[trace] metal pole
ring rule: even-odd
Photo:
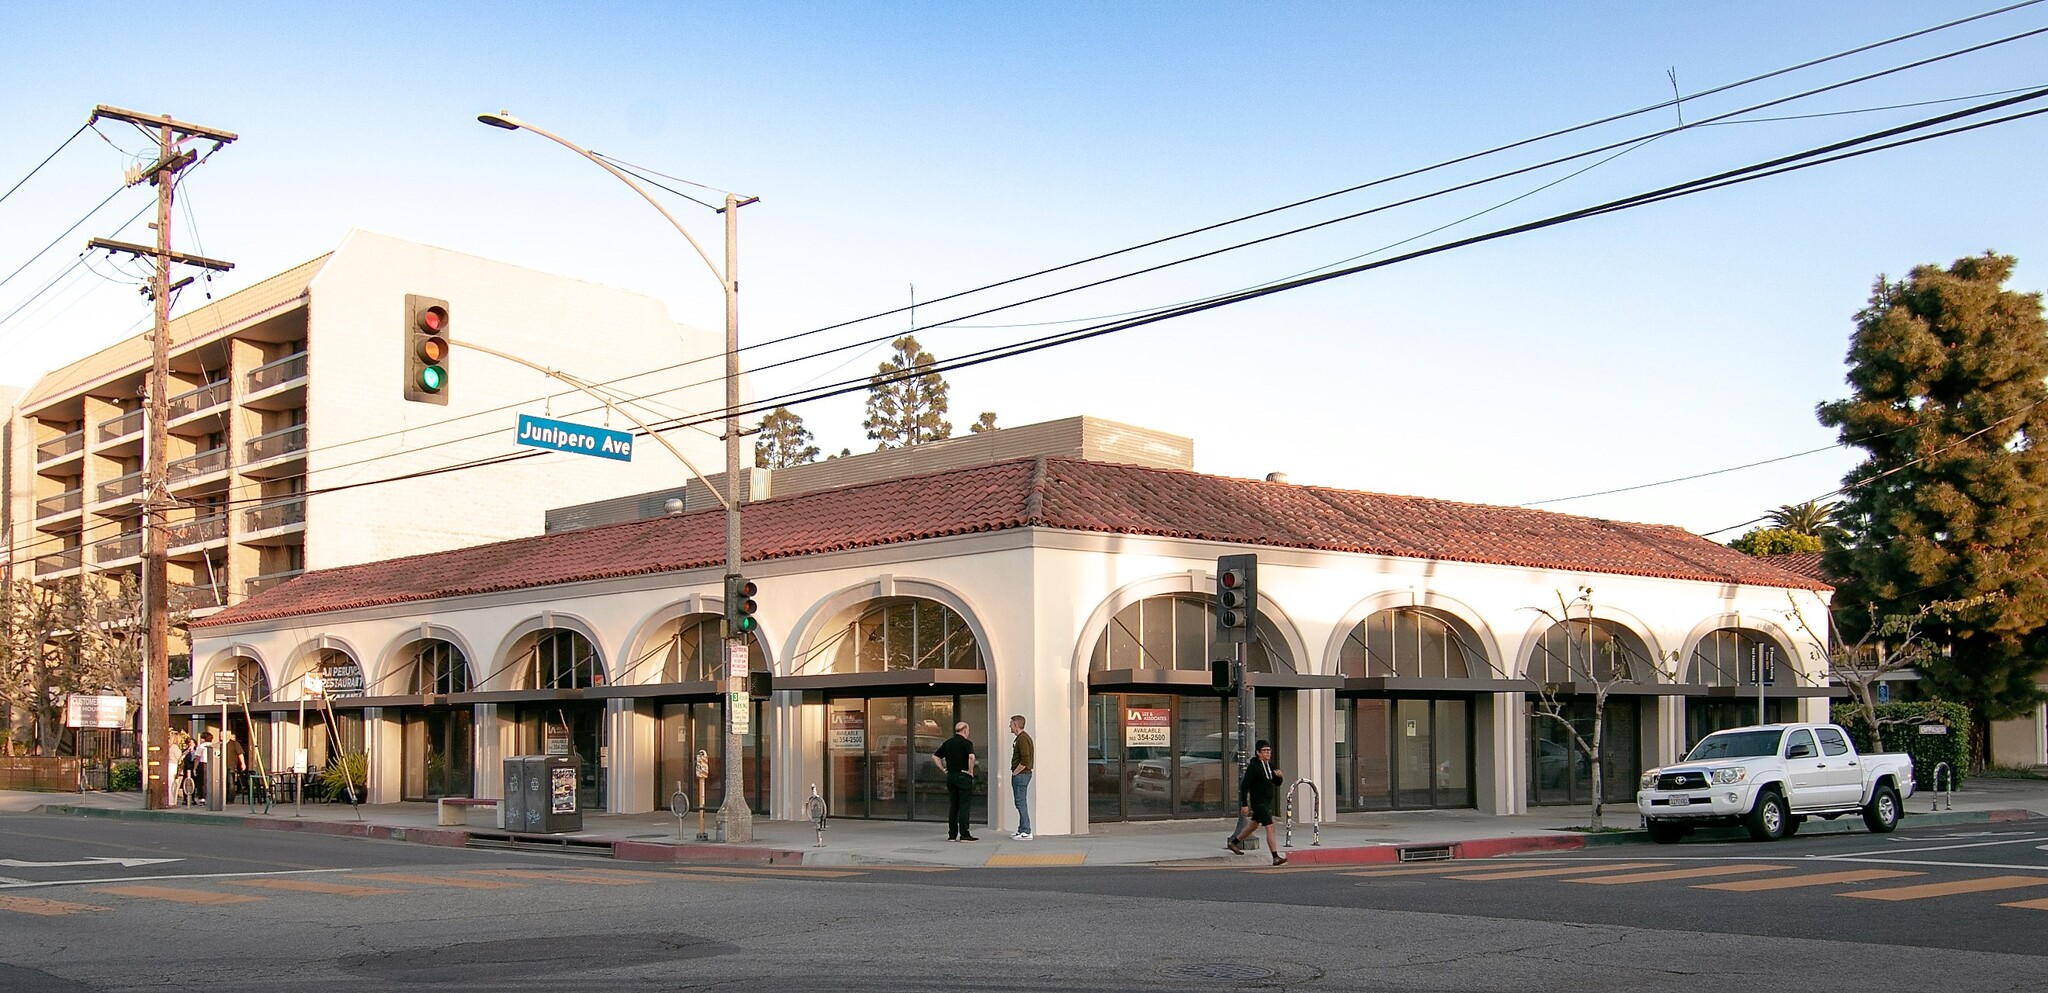
[[[722,280],[725,306],[725,405],[724,437],[726,452],[725,558],[727,575],[739,575],[742,556],[740,504],[741,438],[739,424],[738,340],[737,215],[740,198],[729,192],[724,197],[725,263]],[[752,815],[744,795],[743,740],[736,728],[744,707],[751,718],[746,671],[734,673],[729,663],[726,672],[727,706],[724,748],[724,798],[719,812],[727,843],[744,843],[753,841]],[[728,630],[728,658],[745,658],[745,633]]]
[[[1236,757],[1238,773],[1241,777],[1252,755],[1252,740],[1257,728],[1253,715],[1255,704],[1255,692],[1249,679],[1246,642],[1238,641],[1233,644],[1233,666],[1238,683],[1236,737],[1237,741]],[[1240,812],[1236,832],[1244,835],[1244,842],[1256,848],[1256,832],[1246,832],[1250,820]],[[1234,786],[1226,780],[1221,787],[1227,794],[1235,792]]]

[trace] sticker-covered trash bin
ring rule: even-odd
[[[580,760],[573,756],[542,756],[530,755],[505,758],[505,792],[501,804],[505,830],[528,833],[567,833],[582,831],[582,813],[578,806],[576,792]]]

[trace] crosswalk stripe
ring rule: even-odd
[[[2048,899],[2035,899],[2001,904],[2001,906],[2024,909],[2048,910]]]
[[[1890,901],[1900,901],[1961,894],[2048,885],[2048,878],[2032,876],[2018,876],[2006,875],[1858,892],[1838,894],[1846,897]]]
[[[470,879],[448,876],[415,875],[396,873],[358,873],[352,878],[358,878],[433,886],[473,889],[515,888],[521,884],[501,881]]]
[[[555,871],[544,871],[509,869],[477,870],[478,873],[505,877],[567,883],[579,883],[616,886],[643,885],[652,880],[597,875],[573,870]]]
[[[248,895],[145,885],[122,885],[96,888],[95,892],[182,903],[205,905],[222,905],[263,901],[265,897]]]
[[[1672,880],[1761,872],[1783,871],[1791,867],[1783,864],[1735,864],[1669,870],[1628,873],[1617,875],[1576,878],[1567,881],[1578,883],[1609,885]]]
[[[862,871],[854,870],[807,869],[765,867],[687,866],[683,870],[694,875],[708,874],[758,876],[785,876],[795,878],[813,878],[820,879],[843,878],[862,875]]]
[[[398,889],[335,883],[303,879],[236,879],[224,881],[231,885],[256,887],[298,892],[350,896],[396,895],[406,892]]]
[[[1575,865],[1550,868],[1505,870],[1477,872],[1469,871],[1448,877],[1454,879],[1484,881],[1522,879],[1561,876],[1569,876],[1640,869],[1659,868],[1670,864],[1663,862],[1625,862],[1621,863],[1582,863]]]
[[[1923,873],[1897,870],[1855,870],[1849,871],[1810,874],[1792,877],[1779,877],[1698,884],[1694,888],[1742,892],[1765,891],[1923,875]]]
[[[29,897],[0,896],[0,911],[20,913],[42,916],[65,916],[98,911],[104,911],[110,908],[95,905],[74,903]]]

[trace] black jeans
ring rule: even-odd
[[[972,837],[969,823],[973,778],[970,774],[962,772],[947,773],[946,781],[948,800],[948,825],[949,839],[959,837]]]

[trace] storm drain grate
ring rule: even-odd
[[[1446,846],[1402,848],[1398,850],[1398,861],[1403,862],[1436,861],[1452,860],[1453,855],[1450,847]]]
[[[614,845],[608,841],[565,837],[472,831],[466,839],[466,847],[495,849],[563,851],[610,857],[614,855]]]

